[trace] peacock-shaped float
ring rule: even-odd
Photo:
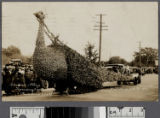
[[[117,81],[125,79],[131,79],[131,78],[118,73],[111,72],[104,69],[92,63],[83,56],[63,43],[59,40],[58,36],[53,35],[48,28],[44,21],[45,17],[45,14],[41,11],[34,14],[36,17],[39,23],[39,27],[36,42],[36,44],[33,56],[33,66],[38,76],[51,82],[51,81],[55,83],[56,85],[56,91],[62,93],[66,91],[70,93],[82,93],[96,90],[102,88],[102,86],[103,82],[108,81]],[[52,42],[53,43],[47,46],[45,44],[44,34],[45,35],[49,36],[48,37]]]

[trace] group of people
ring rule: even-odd
[[[37,77],[34,71],[33,72],[33,67],[30,65],[18,65],[6,64],[4,68],[3,67],[2,75],[3,79],[2,82],[3,80],[2,85],[2,89],[6,91],[7,92],[11,91],[18,88],[20,89],[24,89],[28,86],[30,86],[30,83],[36,83],[37,81]]]

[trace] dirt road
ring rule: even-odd
[[[43,89],[42,92],[39,93],[27,94],[12,96],[3,96],[2,99],[4,101],[157,101],[158,99],[158,75],[156,74],[149,74],[142,77],[142,83],[138,85],[127,85],[117,86],[116,82],[110,83],[104,83],[105,87],[104,88],[94,92],[82,94],[70,95],[60,95],[55,92],[53,92],[53,89]]]

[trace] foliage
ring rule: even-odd
[[[158,49],[155,49],[150,47],[147,47],[143,48],[139,51],[141,52],[135,52],[134,55],[134,60],[130,63],[135,66],[140,66],[140,53],[141,55],[141,66],[148,66],[146,67],[151,66],[155,66],[155,60],[158,59]]]
[[[128,62],[124,59],[118,56],[114,56],[110,58],[108,62],[108,64],[127,64]]]
[[[92,63],[96,63],[98,58],[98,54],[96,49],[95,51],[95,46],[92,44],[88,42],[88,43],[85,48],[85,52],[86,58],[92,62]]]
[[[21,53],[20,49],[19,49],[16,47],[12,45],[10,46],[9,47],[5,49],[6,48],[2,48],[2,52],[8,57],[12,57],[14,55],[21,55]]]
[[[12,45],[6,48],[2,48],[2,65],[4,65],[8,63],[11,59],[15,58],[22,59],[22,60],[24,63],[28,63],[31,64],[32,62],[31,57],[24,56],[21,54],[21,50],[15,46]]]

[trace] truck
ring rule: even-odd
[[[131,82],[135,85],[142,83],[141,82],[141,73],[139,68],[136,68],[136,72],[132,67],[132,71],[129,67],[130,66],[126,66],[123,64],[109,64],[105,67],[110,71],[113,71],[117,73],[123,74],[127,76],[129,76],[133,79],[125,80],[118,80],[117,83],[118,85],[127,84]]]

